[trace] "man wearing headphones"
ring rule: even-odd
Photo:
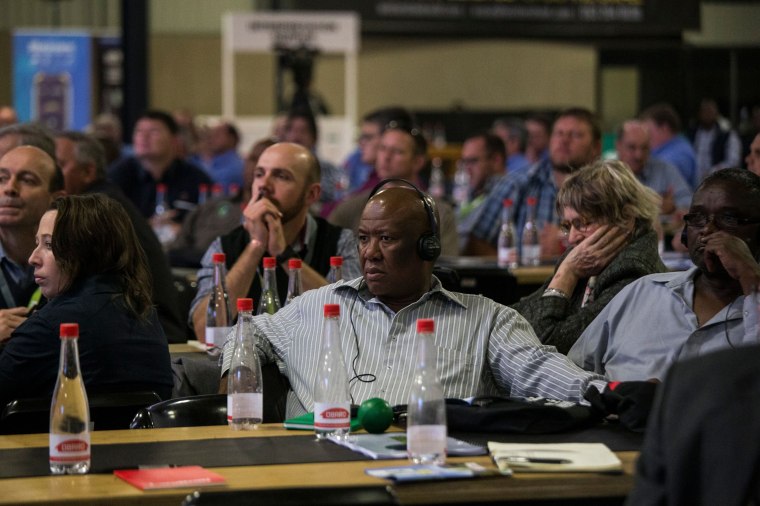
[[[354,405],[373,397],[382,397],[393,405],[408,403],[415,368],[416,324],[417,318],[434,318],[436,324],[435,335],[440,379],[447,399],[494,395],[522,397],[538,396],[579,402],[592,385],[603,391],[605,383],[600,376],[582,370],[552,348],[542,346],[528,323],[514,310],[481,296],[448,292],[432,273],[434,261],[440,253],[437,212],[433,200],[409,182],[384,180],[374,189],[364,208],[358,230],[359,254],[363,277],[306,292],[274,315],[254,317],[254,324],[263,361],[277,363],[290,382],[286,413],[289,418],[314,409],[313,388],[317,374],[323,305],[336,302],[341,308],[340,325],[341,347],[349,372],[349,389]],[[224,349],[222,375],[228,371],[234,343],[229,337]]]
[[[621,381],[636,381],[654,378],[662,380],[670,365],[674,362],[720,350],[758,343],[758,317],[757,292],[760,287],[760,267],[757,260],[760,253],[760,177],[745,169],[724,169],[709,175],[695,191],[688,214],[684,215],[685,229],[681,237],[695,266],[688,271],[656,274],[643,277],[624,288],[585,330],[568,355],[574,362],[582,367]]]

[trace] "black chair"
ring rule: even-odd
[[[94,430],[108,430],[129,429],[131,421],[139,410],[161,401],[161,397],[153,391],[135,391],[131,392],[97,392],[88,394],[88,400],[90,411],[90,417]],[[5,406],[0,417],[0,434],[18,434],[49,432],[51,401],[50,397],[14,399]]]
[[[182,502],[182,506],[226,506],[231,504],[253,506],[263,504],[276,504],[280,506],[355,506],[387,506],[399,504],[388,486],[364,486],[362,487],[323,487],[229,491],[220,492],[208,491],[197,491],[190,495]]]
[[[223,394],[209,394],[175,398],[146,407],[138,411],[129,427],[135,429],[215,425],[225,425],[227,421],[227,396]],[[289,388],[289,382],[280,372],[275,364],[266,364],[262,368],[264,390],[263,395],[263,423],[276,423],[284,421],[286,399]]]

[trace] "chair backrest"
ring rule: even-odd
[[[147,428],[161,428],[191,426],[222,425],[227,424],[227,394],[208,394],[182,397],[175,398],[146,407],[138,412],[129,426],[134,429]],[[289,383],[286,377],[281,374],[276,364],[271,363],[262,366],[263,396],[263,423],[275,423],[284,421],[286,400],[289,389]]]
[[[139,410],[161,401],[161,397],[153,391],[136,391],[132,392],[99,392],[88,394],[88,400],[93,430],[107,430],[128,429],[131,421]],[[0,415],[0,434],[20,434],[49,432],[51,397],[14,399],[6,405]]]

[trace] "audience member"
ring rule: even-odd
[[[466,250],[468,254],[486,256],[495,255],[503,200],[508,197],[513,200],[513,217],[518,233],[518,240],[528,215],[527,197],[536,197],[536,221],[542,229],[542,256],[544,260],[556,259],[560,253],[560,234],[557,222],[555,199],[558,190],[569,174],[598,158],[601,151],[601,128],[597,117],[588,110],[581,108],[571,108],[560,113],[553,125],[549,146],[550,152],[549,158],[534,165],[524,174],[513,178],[507,177],[497,183],[483,205],[480,217],[470,236]]]
[[[79,358],[85,386],[90,393],[98,391],[152,390],[164,398],[169,398],[173,383],[167,342],[149,296],[151,283],[144,252],[140,248],[129,218],[119,203],[102,195],[64,197],[54,202],[52,210],[44,212],[36,232],[36,245],[29,258],[35,279],[48,302],[14,330],[0,356],[0,406],[15,398],[52,395],[57,376],[60,350],[59,329],[61,323],[79,323]]]
[[[760,177],[744,169],[725,169],[708,176],[695,192],[689,212],[684,218],[686,225],[681,240],[687,245],[694,267],[685,272],[673,272],[646,276],[628,285],[612,300],[589,326],[570,351],[569,357],[580,366],[619,380],[663,379],[668,368],[674,362],[719,350],[755,343],[758,337],[745,333],[743,313],[758,311],[753,297],[744,297],[756,291],[760,285],[760,267],[757,260],[760,254]]]
[[[760,504],[760,463],[758,456],[760,425],[760,377],[757,373],[757,365],[760,360],[760,347],[754,346],[721,351],[673,365],[668,372],[655,403],[640,457],[637,461],[635,483],[626,503],[630,506],[646,506],[743,505]]]
[[[85,130],[94,136],[101,144],[105,152],[106,160],[106,166],[110,168],[121,160],[133,154],[132,146],[124,144],[122,124],[118,116],[108,113],[97,115],[92,124]]]
[[[692,188],[696,188],[698,184],[696,155],[692,146],[686,138],[680,134],[681,128],[681,121],[677,113],[670,104],[660,103],[651,106],[644,110],[639,117],[649,132],[651,153],[652,157],[675,165]]]
[[[250,201],[254,174],[261,153],[267,148],[276,143],[272,138],[259,141],[253,145],[245,161],[241,191],[234,195],[215,197],[198,206],[187,215],[175,241],[170,245],[169,252],[170,263],[174,266],[199,268],[204,253],[215,239],[230,232],[242,223],[243,215],[243,206]]]
[[[427,142],[419,130],[408,125],[399,123],[391,123],[382,134],[380,146],[378,152],[375,171],[380,179],[397,178],[418,182],[418,176],[427,163]],[[357,230],[362,211],[372,189],[367,189],[355,194],[337,206],[327,219],[335,225],[352,230]],[[443,255],[454,256],[459,253],[455,213],[450,204],[436,199],[441,216],[441,238]]]
[[[756,174],[760,176],[760,134],[757,134],[751,144],[749,152],[745,159],[747,169]]]
[[[6,105],[7,106],[0,106],[0,128],[18,123],[18,117],[16,112],[14,108]]]
[[[467,137],[462,145],[461,162],[469,177],[469,188],[467,199],[457,210],[457,225],[460,250],[465,248],[471,230],[477,221],[480,207],[487,197],[494,185],[504,174],[504,168],[506,152],[502,138],[487,132],[480,132]]]
[[[186,108],[180,108],[172,112],[172,116],[177,125],[176,142],[176,157],[186,161],[201,160],[207,160],[211,158],[211,155],[208,143],[209,137],[209,130],[204,124],[199,128],[196,124],[195,116],[192,111]],[[193,162],[200,166],[202,165],[197,162]]]
[[[240,140],[240,132],[232,122],[223,121],[209,128],[208,135],[208,145],[211,156],[209,159],[203,159],[195,158],[207,172],[214,182],[222,184],[227,189],[232,185],[243,186],[243,176],[244,162],[237,150]]]
[[[55,144],[52,137],[52,132],[46,128],[36,124],[28,123],[20,123],[0,128],[0,157],[4,156],[7,152],[16,147],[24,145],[37,147],[49,155],[51,159],[55,160]]]
[[[642,122],[635,120],[624,121],[618,130],[616,144],[617,158],[629,166],[641,183],[657,192],[662,198],[661,213],[665,215],[671,215],[678,210],[687,210],[690,204],[692,195],[692,189],[675,166],[669,163],[650,157],[650,150],[649,132]]]
[[[110,169],[108,176],[136,206],[147,219],[153,217],[156,210],[156,187],[160,182],[167,186],[167,202],[177,229],[188,210],[198,202],[199,191],[198,186],[203,183],[209,185],[213,182],[202,169],[179,158],[177,154],[177,142],[178,126],[172,116],[162,111],[147,111],[140,116],[134,128],[133,137],[134,156],[125,159]]]
[[[505,146],[507,156],[504,169],[507,174],[516,174],[525,172],[530,167],[531,163],[529,159],[525,156],[528,138],[528,133],[523,121],[519,118],[515,117],[505,117],[496,119],[491,127],[494,134],[501,138]]]
[[[34,269],[26,262],[35,247],[35,235],[39,221],[55,197],[63,193],[63,177],[53,158],[41,149],[27,144],[8,150],[0,160],[0,341],[8,339],[13,331],[25,321],[30,310],[40,298],[35,281]]]
[[[581,402],[586,391],[593,386],[602,388],[598,376],[582,371],[551,347],[541,346],[529,324],[515,311],[482,296],[448,292],[432,273],[436,254],[428,245],[421,252],[420,243],[423,235],[439,234],[435,204],[429,196],[407,187],[386,187],[371,196],[363,211],[358,236],[362,276],[307,292],[275,314],[255,317],[254,324],[263,360],[277,363],[290,382],[292,389],[287,400],[287,417],[314,410],[313,388],[317,371],[323,306],[327,303],[339,303],[341,310],[341,341],[345,360],[363,380],[352,379],[349,386],[352,402],[358,404],[371,397],[382,397],[392,405],[408,403],[415,365],[416,323],[418,318],[435,318],[435,345],[438,350],[438,371],[445,398],[462,398],[495,395],[521,397],[539,396]],[[229,369],[233,340],[229,338],[224,348],[222,375]]]
[[[567,353],[584,330],[623,287],[642,276],[666,270],[658,254],[658,238],[653,226],[657,219],[660,199],[655,192],[639,183],[627,165],[617,160],[599,160],[570,175],[560,189],[557,198],[557,212],[564,218],[559,227],[567,235],[570,246],[557,263],[554,274],[535,292],[512,306],[528,320],[542,343],[553,345],[562,353]]]
[[[63,173],[65,192],[70,195],[89,194],[104,194],[120,203],[129,217],[139,242],[146,255],[153,290],[151,299],[157,310],[158,317],[169,342],[185,342],[187,338],[187,326],[181,314],[177,301],[178,294],[174,287],[171,270],[160,244],[149,224],[139,211],[115,184],[106,180],[106,161],[102,147],[95,138],[79,132],[65,132],[55,136],[56,157]]]
[[[525,121],[525,127],[527,131],[528,137],[525,153],[525,155],[531,164],[548,159],[549,153],[548,149],[552,122],[550,116],[543,114],[530,114]]]
[[[325,277],[329,271],[329,256],[343,256],[343,271],[345,278],[358,275],[356,238],[351,230],[342,229],[310,215],[309,207],[320,198],[319,165],[312,152],[302,146],[291,143],[278,143],[264,150],[255,169],[251,198],[244,212],[244,223],[231,232],[215,240],[204,255],[198,275],[198,290],[190,311],[191,323],[199,340],[203,341],[207,301],[213,285],[213,253],[225,252],[227,268],[226,285],[231,302],[245,296],[260,299],[261,285],[259,272],[263,256],[277,257],[278,292],[282,302],[287,293],[287,264],[289,259],[299,257],[303,260],[302,277],[303,287],[307,290],[327,284]]]
[[[363,117],[358,142],[358,148],[349,156],[344,165],[344,170],[349,178],[349,193],[373,188],[380,181],[375,172],[375,166],[382,134],[388,124],[394,121],[402,124],[413,125],[414,121],[411,113],[401,107],[387,107],[372,111]]]
[[[714,171],[731,167],[738,167],[741,162],[742,147],[740,138],[734,130],[721,125],[719,111],[717,104],[713,99],[703,99],[700,104],[698,115],[698,122],[695,128],[690,129],[687,134],[695,150],[697,163],[697,181],[699,182]]]
[[[301,145],[305,147],[317,156],[316,151],[318,139],[318,132],[316,120],[310,113],[295,110],[288,113],[285,136],[284,141]],[[321,172],[321,178],[320,182],[321,190],[319,199],[315,204],[315,212],[322,204],[336,201],[341,199],[344,191],[347,187],[343,173],[340,169],[331,163],[318,157],[318,161]]]

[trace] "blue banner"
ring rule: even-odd
[[[91,82],[92,78],[91,39],[89,33],[67,32],[16,31],[13,37],[13,50],[14,102],[20,121],[37,121],[56,131],[69,130],[82,130],[91,120]]]

